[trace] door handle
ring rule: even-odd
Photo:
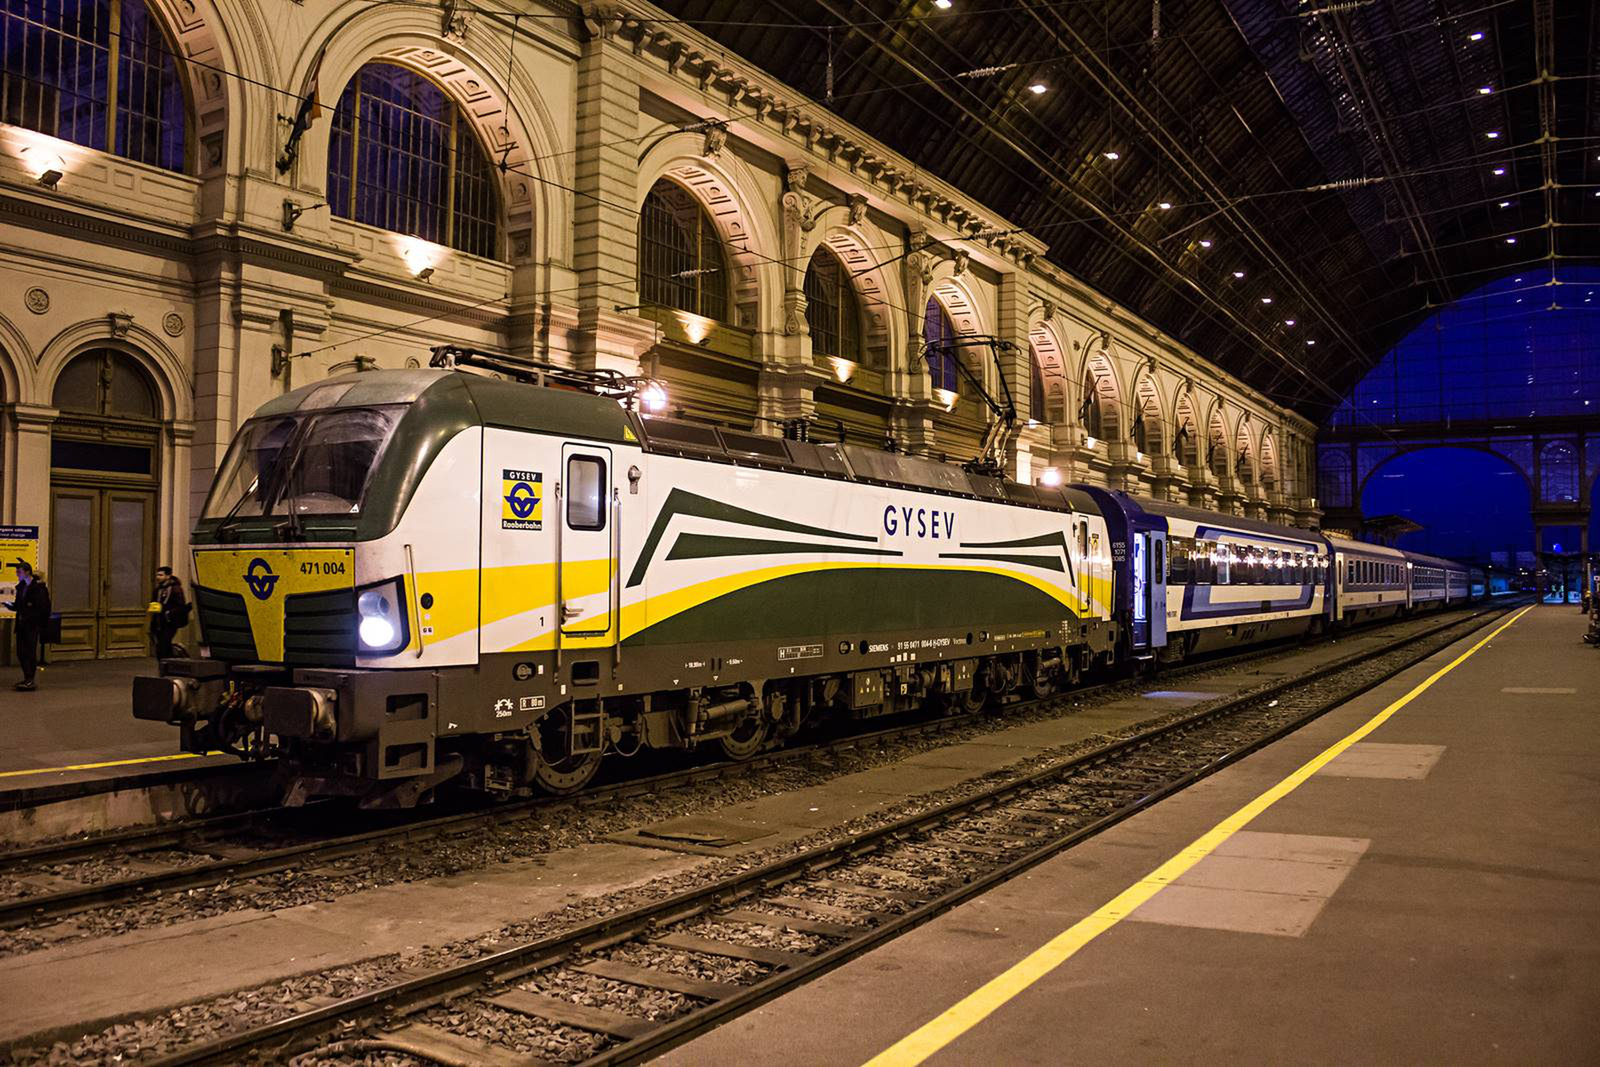
[[[582,609],[568,604],[563,604],[561,610],[561,614],[563,622],[569,621],[583,614]]]

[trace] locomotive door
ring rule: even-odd
[[[613,486],[612,453],[610,448],[569,443],[563,446],[561,475],[556,492],[559,507],[557,592],[560,647],[592,647],[610,644],[614,622],[617,533],[616,496]]]

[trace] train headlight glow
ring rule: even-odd
[[[361,652],[369,654],[379,654],[397,651],[407,643],[402,581],[396,578],[364,588],[358,592],[356,604],[358,619],[357,634]]]

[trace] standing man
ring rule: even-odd
[[[22,680],[14,686],[18,691],[31,691],[36,689],[35,677],[41,643],[47,629],[51,612],[51,604],[48,590],[43,581],[36,578],[31,564],[19,558],[11,564],[16,572],[15,600],[5,606],[15,612],[15,629],[18,658],[23,674]]]
[[[157,568],[153,607],[157,609],[152,614],[150,626],[155,642],[155,654],[158,659],[172,658],[174,654],[173,639],[189,619],[189,606],[181,583],[168,565]]]

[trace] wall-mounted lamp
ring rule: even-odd
[[[50,190],[55,190],[59,182],[64,175],[61,170],[52,167],[43,171],[38,178],[38,184]]]
[[[435,268],[430,265],[423,268],[416,273],[417,280],[424,282],[428,282],[435,273]]]
[[[1052,466],[1043,469],[1040,473],[1038,481],[1040,485],[1048,487],[1057,487],[1061,485],[1062,481],[1062,475],[1060,469]]]
[[[301,215],[309,211],[325,207],[327,203],[321,203],[301,206],[289,199],[284,199],[282,206],[282,229],[287,232],[292,232],[295,223]]]

